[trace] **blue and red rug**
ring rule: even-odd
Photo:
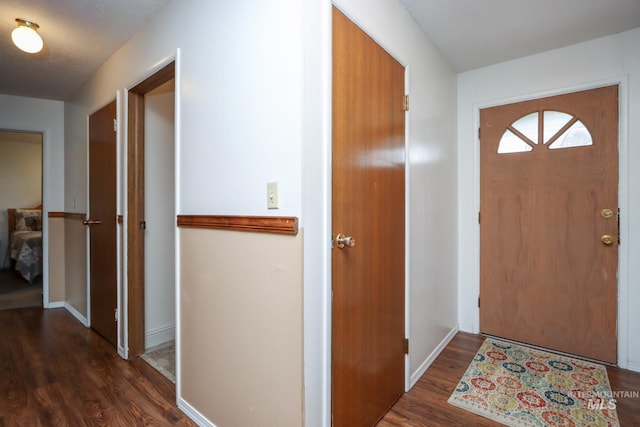
[[[620,427],[606,370],[602,365],[554,354],[499,340],[487,338],[449,399],[449,403],[490,419],[512,426],[561,427],[569,426]]]

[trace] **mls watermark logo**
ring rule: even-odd
[[[587,404],[587,409],[592,411],[615,410],[617,405],[617,400],[622,399],[636,399],[640,398],[640,391],[598,391],[600,392],[589,391],[585,392],[581,391],[576,391],[573,393],[576,398],[581,400]]]
[[[606,410],[615,410],[617,403],[615,399],[602,399],[599,398],[595,399],[589,399],[587,402],[587,409],[592,411],[601,410],[599,411]]]

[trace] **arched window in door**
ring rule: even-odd
[[[593,141],[589,131],[583,123],[575,116],[563,112],[547,110],[549,111],[536,111],[521,117],[509,125],[501,138],[498,148],[498,154],[529,152],[537,148],[558,149],[593,145]]]

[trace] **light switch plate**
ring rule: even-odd
[[[267,205],[268,209],[279,209],[279,203],[278,182],[267,182]]]

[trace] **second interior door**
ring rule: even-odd
[[[334,243],[332,258],[332,409],[334,426],[372,426],[382,417],[404,391],[404,330],[405,195],[405,114],[403,110],[404,80],[404,67],[339,11],[333,8],[333,87],[332,220]]]
[[[90,229],[90,307],[91,327],[113,345],[117,347],[117,324],[115,316],[117,305],[117,250],[116,235],[117,231],[116,204],[116,134],[114,127],[114,121],[116,117],[116,100],[91,115],[89,119],[89,197],[90,211],[88,221],[84,221]]]

